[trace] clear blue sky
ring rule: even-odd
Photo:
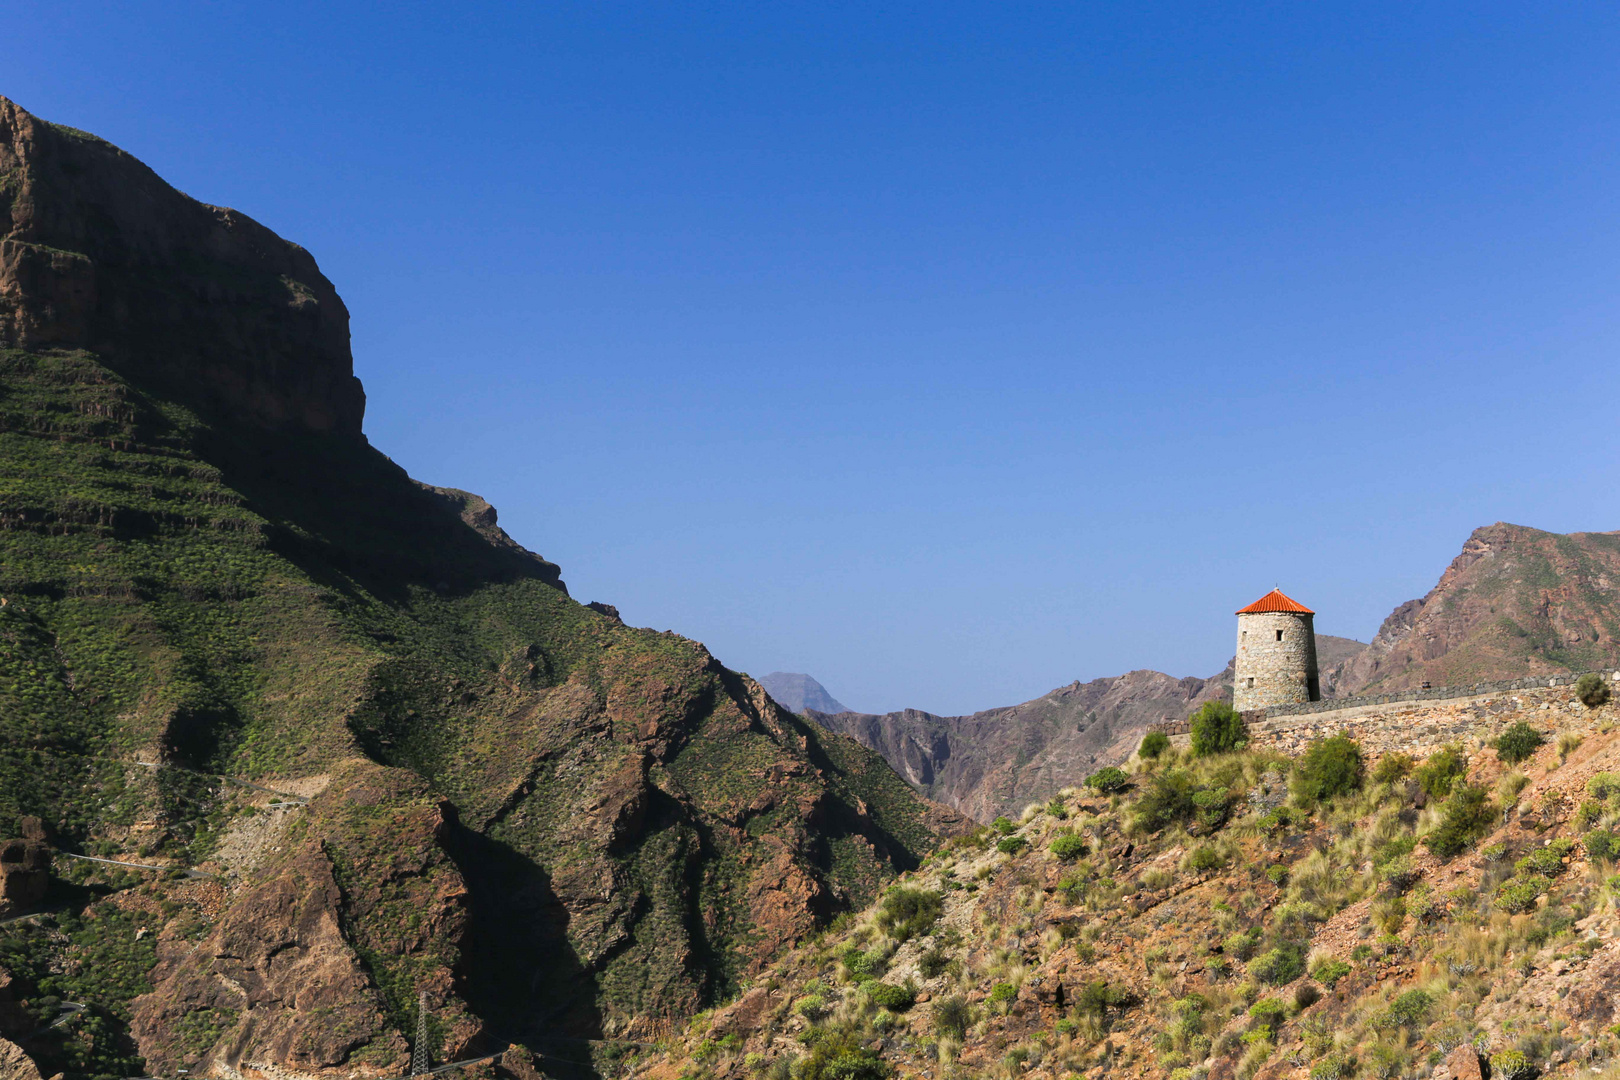
[[[1235,609],[1277,584],[1319,611],[1319,631],[1368,638],[1393,605],[1427,591],[1473,527],[1502,519],[1559,531],[1616,529],[1620,233],[1620,10],[1609,4],[729,4],[88,4],[57,0],[11,6],[0,41],[0,91],[43,116],[109,137],[195,197],[239,208],[312,250],[349,304],[370,440],[421,479],[484,493],[517,539],[560,563],[574,596],[617,603],[630,623],[687,633],[743,671],[805,670],[854,708],[964,711],[1028,699],[1060,684],[1140,667],[1210,675],[1231,655]]]

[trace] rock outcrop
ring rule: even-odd
[[[351,362],[347,309],[309,254],[238,211],[203,204],[175,190],[134,157],[94,136],[42,120],[0,97],[0,345],[92,349],[134,377],[160,381],[196,405],[266,425],[327,431],[359,439],[365,399]]]
[[[26,912],[38,906],[45,897],[50,878],[51,852],[39,817],[26,816],[21,819],[22,838],[0,842],[0,916]]]

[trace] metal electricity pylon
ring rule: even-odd
[[[412,1052],[411,1076],[419,1076],[429,1073],[431,1064],[428,1047],[427,998],[425,991],[419,993],[417,1033]]]

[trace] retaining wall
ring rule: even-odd
[[[1344,733],[1357,740],[1370,756],[1397,751],[1423,756],[1451,742],[1473,749],[1489,741],[1519,720],[1544,729],[1570,727],[1572,721],[1596,717],[1575,698],[1574,684],[1579,674],[1478,684],[1467,688],[1443,688],[1279,706],[1242,713],[1252,745],[1297,754],[1312,740]],[[1191,740],[1187,721],[1154,726],[1169,736],[1173,747],[1184,748]],[[1620,672],[1599,672],[1613,687],[1620,683]],[[1600,710],[1607,715],[1615,705]]]

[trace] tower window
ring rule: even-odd
[[[1279,629],[1275,631],[1276,635],[1276,640],[1280,642],[1283,640],[1283,630]]]
[[[1252,676],[1247,679],[1247,688],[1252,689],[1254,686],[1255,680]]]

